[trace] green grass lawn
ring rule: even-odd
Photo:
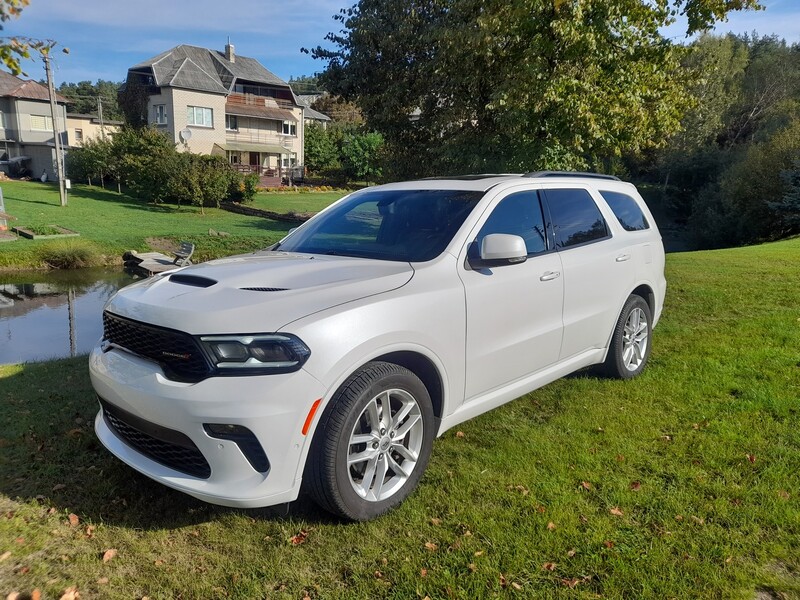
[[[96,409],[84,358],[0,368],[0,594],[40,589],[46,598],[58,598],[67,587],[77,586],[82,598],[316,598],[679,598],[786,599],[800,596],[800,240],[732,250],[669,255],[669,288],[664,318],[656,330],[651,363],[641,378],[625,383],[580,374],[557,382],[465,424],[436,441],[430,466],[417,491],[397,510],[369,524],[338,523],[304,499],[288,507],[244,511],[211,506],[154,483],[114,459],[95,439],[91,425]],[[102,556],[112,548],[117,554],[105,563]]]
[[[321,192],[307,193],[291,192],[271,193],[259,192],[252,202],[252,206],[260,209],[280,213],[292,213],[319,212],[333,202],[344,196],[348,192]]]
[[[81,185],[73,186],[67,207],[60,207],[57,187],[52,184],[13,181],[1,183],[7,212],[18,218],[9,225],[41,227],[51,225],[61,225],[82,234],[78,241],[20,240],[0,243],[0,268],[34,268],[42,266],[41,255],[42,247],[54,244],[90,244],[96,253],[106,257],[103,262],[118,260],[126,249],[149,250],[148,239],[161,238],[170,241],[189,240],[196,244],[196,259],[201,260],[263,248],[279,240],[291,228],[292,224],[236,214],[217,209],[205,209],[203,215],[197,207],[179,207],[171,205],[154,206],[115,191]],[[257,206],[278,212],[317,212],[344,193],[268,194],[261,192],[257,198]],[[210,229],[231,234],[227,237],[209,236]]]

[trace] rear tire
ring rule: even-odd
[[[637,295],[630,295],[627,300],[622,310],[612,335],[611,344],[605,361],[602,366],[603,373],[611,377],[625,379],[630,379],[640,374],[647,364],[651,349],[652,323],[652,316],[649,306],[645,300]]]
[[[324,411],[316,430],[309,454],[307,469],[307,483],[310,494],[322,508],[348,519],[362,521],[374,518],[399,505],[416,487],[428,463],[434,436],[434,418],[431,400],[427,390],[419,378],[406,368],[388,362],[371,362],[350,377],[335,394]]]

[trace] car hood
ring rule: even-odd
[[[315,312],[401,287],[412,278],[414,271],[409,263],[335,256],[274,252],[260,252],[249,255],[232,257],[195,265],[150,278],[122,289],[111,298],[106,307],[112,313],[135,320],[196,334],[255,333],[278,331],[287,324]]]

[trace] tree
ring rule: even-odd
[[[680,60],[685,50],[662,37],[658,28],[673,21],[677,11],[688,17],[688,34],[703,30],[732,10],[757,7],[757,0],[677,0],[658,2],[639,0],[608,0],[600,3],[583,0],[416,0],[400,3],[389,0],[362,0],[336,17],[343,25],[343,31],[326,36],[336,46],[333,50],[317,47],[312,54],[328,63],[319,80],[327,90],[359,105],[369,127],[383,133],[400,176],[465,171],[512,171],[541,168],[573,168],[590,166],[600,159],[661,145],[676,130],[689,101]]]
[[[362,132],[357,130],[344,134],[341,147],[342,161],[345,176],[350,180],[374,182],[382,176],[382,154],[383,138],[379,133],[371,132]]]
[[[304,155],[305,165],[311,173],[322,173],[329,169],[333,168],[337,162],[338,154],[337,148],[332,137],[327,130],[317,123],[306,125],[304,132]]]
[[[118,93],[121,83],[98,79],[96,83],[88,81],[83,81],[76,83],[62,83],[57,90],[59,94],[67,98],[71,106],[69,111],[83,114],[98,114],[98,100],[102,101],[103,115],[105,120],[122,120],[124,117],[118,105]]]

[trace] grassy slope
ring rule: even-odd
[[[652,362],[642,377],[627,383],[581,375],[562,380],[461,426],[462,436],[451,430],[435,443],[433,459],[418,491],[399,509],[374,523],[341,525],[302,500],[286,510],[239,511],[206,505],[145,479],[110,456],[94,439],[90,424],[96,410],[83,359],[0,368],[0,516],[0,557],[0,593],[41,588],[49,598],[76,584],[83,598],[303,598],[474,598],[752,598],[756,589],[774,591],[770,598],[800,598],[800,291],[800,239],[743,249],[668,256],[668,305],[656,333]],[[301,530],[309,533],[302,545],[288,541]],[[109,547],[119,551],[107,564],[100,557]],[[81,523],[71,528],[66,516],[77,514]]]
[[[261,218],[244,216],[216,209],[206,209],[203,215],[197,207],[153,206],[114,191],[81,185],[73,186],[67,207],[60,207],[56,185],[36,182],[3,182],[2,187],[7,212],[18,218],[11,225],[40,226],[54,224],[61,225],[79,232],[82,240],[90,240],[100,253],[117,259],[127,249],[147,250],[146,238],[168,238],[172,240],[191,240],[197,244],[196,257],[201,260],[265,247],[281,238],[292,225]],[[344,193],[299,194],[261,194],[257,196],[256,205],[278,212],[301,211],[318,211]],[[37,248],[54,242],[22,240],[0,244],[0,267],[38,267]],[[230,233],[230,237],[221,238],[208,236],[209,229]]]

